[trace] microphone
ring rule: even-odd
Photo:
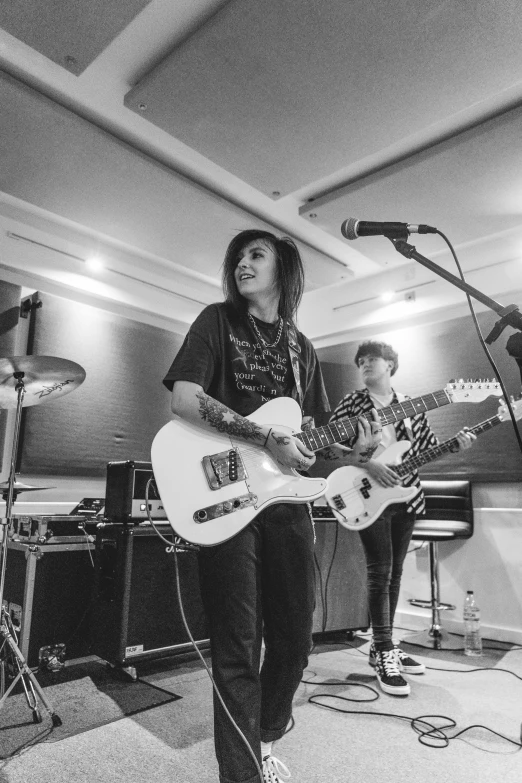
[[[399,238],[404,236],[404,234],[417,233],[423,234],[432,233],[437,233],[437,229],[433,227],[423,224],[416,225],[397,222],[381,222],[361,221],[354,218],[349,218],[341,224],[341,232],[344,237],[350,241],[362,236],[378,236],[382,235],[391,238]]]

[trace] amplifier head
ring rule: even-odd
[[[131,524],[147,519],[146,490],[149,479],[153,479],[152,465],[148,462],[127,460],[107,463],[107,477],[105,511],[105,515],[110,521]],[[149,486],[148,500],[150,515],[153,520],[167,520],[166,514],[157,492],[155,482],[152,480]]]

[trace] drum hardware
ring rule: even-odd
[[[85,378],[85,372],[81,366],[71,361],[49,356],[19,356],[0,359],[0,408],[16,409],[11,455],[11,465],[8,481],[0,489],[5,502],[5,517],[0,519],[0,709],[18,681],[22,683],[27,703],[32,712],[35,724],[42,721],[39,705],[39,700],[51,718],[53,726],[60,726],[62,721],[52,708],[17,644],[17,634],[3,600],[6,573],[7,543],[13,527],[12,507],[18,492],[44,488],[24,485],[16,481],[15,470],[18,448],[22,408],[59,398],[77,388]],[[6,690],[6,672],[13,675],[13,680]]]
[[[13,484],[13,501],[15,501],[19,492],[35,491],[51,489],[56,487],[48,487],[34,486],[26,484],[16,479],[16,475]],[[5,501],[5,495],[9,487],[9,482],[0,482],[0,492]]]

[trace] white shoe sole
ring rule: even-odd
[[[411,691],[410,685],[407,683],[403,686],[399,686],[395,687],[384,684],[379,677],[378,673],[377,676],[379,684],[382,691],[390,695],[405,696],[409,695]]]
[[[416,675],[424,674],[427,668],[422,664],[418,666],[412,667],[404,666],[399,663],[399,667],[400,671],[407,674]]]

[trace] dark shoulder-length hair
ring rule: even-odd
[[[277,281],[280,293],[278,312],[281,317],[286,320],[293,320],[301,300],[304,288],[304,268],[298,248],[292,239],[286,236],[279,238],[270,232],[263,230],[252,229],[242,231],[232,239],[226,251],[223,266],[222,282],[226,303],[240,311],[247,311],[248,302],[238,291],[234,274],[236,268],[240,260],[239,256],[244,247],[255,240],[269,245],[273,250],[276,257]]]

